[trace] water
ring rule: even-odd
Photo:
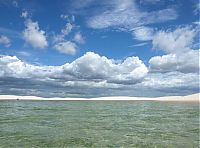
[[[41,148],[50,147],[104,147],[146,147],[150,148],[169,147],[178,147],[182,148],[199,147],[199,103],[173,103],[129,101],[65,101],[0,101],[0,147],[43,147]]]

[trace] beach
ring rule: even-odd
[[[34,96],[26,96],[8,95],[0,95],[0,100],[43,100],[62,101],[96,101],[100,100],[98,101],[105,100],[103,101],[109,100],[124,101],[122,100],[133,101],[161,101],[172,102],[170,101],[179,102],[199,102],[199,93],[196,94],[195,94],[184,96],[173,96],[157,97],[153,98],[143,97],[137,97],[119,96],[112,96],[106,97],[88,98],[60,98],[56,97],[52,98],[46,98]]]

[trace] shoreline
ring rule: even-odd
[[[118,96],[103,97],[93,98],[56,98],[58,97],[50,98],[46,98],[34,96],[24,96],[6,95],[0,95],[0,101],[3,100],[28,100],[32,101],[36,100],[41,101],[152,101],[169,102],[200,102],[199,97],[199,93],[195,94],[186,96],[173,96],[157,97],[153,98],[141,97],[136,97]]]

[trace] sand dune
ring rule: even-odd
[[[98,100],[125,100],[142,101],[165,101],[188,102],[199,102],[199,94],[200,93],[186,96],[172,96],[162,97],[152,98],[136,97],[118,96],[107,97],[91,98],[55,98],[45,98],[33,96],[24,96],[6,95],[0,95],[0,100],[58,100],[79,101]]]

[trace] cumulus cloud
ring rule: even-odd
[[[54,77],[60,78],[73,77],[74,79],[87,80],[104,80],[115,83],[121,82],[128,83],[135,83],[144,77],[148,71],[146,67],[141,60],[137,57],[130,57],[126,59],[121,63],[117,63],[115,60],[109,59],[103,56],[99,56],[99,55],[92,52],[87,52],[86,54],[71,63],[67,63],[63,65],[59,66],[35,66],[24,62],[20,60],[16,57],[8,56],[3,56],[0,58],[1,66],[2,71],[0,76],[7,76],[20,78],[41,77],[47,76],[53,78]]]
[[[11,43],[10,39],[6,36],[2,35],[0,35],[0,44],[4,45],[6,47],[10,47]]]
[[[23,32],[23,36],[24,40],[35,48],[40,48],[42,49],[48,46],[47,40],[46,38],[45,31],[41,30],[40,29],[38,23],[39,22],[32,22],[32,20],[28,19],[25,23],[26,28],[25,29]]]
[[[60,42],[56,44],[55,44],[54,48],[60,52],[61,53],[73,55],[76,53],[77,49],[77,48],[76,44],[70,41],[62,41],[64,42]]]
[[[154,49],[158,49],[163,50],[163,51],[168,54],[162,56],[158,56],[152,57],[149,61],[149,67],[151,72],[171,72],[178,71],[184,73],[198,73],[199,71],[199,50],[195,50],[191,49],[194,41],[195,36],[197,35],[197,31],[196,28],[192,28],[191,26],[187,26],[185,27],[179,27],[174,30],[169,31],[163,31],[163,30],[158,32],[154,35],[152,43]]]
[[[194,45],[194,38],[197,36],[198,32],[198,28],[197,28],[193,26],[182,26],[174,29],[162,30],[157,31],[152,29],[153,28],[145,27],[140,27],[136,28],[133,32],[133,36],[138,40],[144,41],[148,41],[148,40],[152,41],[153,49],[158,50],[162,50],[162,51],[167,54],[160,56],[156,56],[152,57],[149,61],[149,68],[150,72],[157,73],[175,72],[176,71],[184,73],[198,73],[199,71],[199,50],[194,50],[192,49]]]
[[[74,24],[72,23],[75,21],[75,17],[72,15],[71,19],[69,19],[69,16],[61,14],[61,18],[66,19],[68,21],[65,26],[65,27],[61,29],[60,33],[58,34],[53,37],[54,48],[60,52],[61,53],[72,55],[73,55],[77,52],[78,48],[78,47],[77,43],[81,44],[85,43],[85,41],[82,35],[79,31],[75,33],[73,38],[71,39],[67,39],[68,35],[72,32],[73,34],[73,30],[77,29],[78,27]]]
[[[0,77],[7,77],[24,78],[38,78],[44,76],[48,73],[49,73],[51,67],[45,67],[36,66],[26,63],[20,60],[15,56],[1,56],[0,59],[0,65],[1,69],[2,69],[0,73]],[[38,71],[38,75],[37,73]]]
[[[42,83],[48,86],[45,87],[57,87],[61,87],[66,89],[74,87],[83,87],[87,86],[86,88],[102,88],[106,87],[109,89],[115,89],[120,87],[124,85],[132,85],[141,82],[149,70],[147,68],[144,64],[138,57],[130,57],[126,59],[120,63],[112,59],[109,59],[103,56],[101,56],[92,52],[87,52],[86,54],[71,63],[67,63],[63,65],[59,66],[37,66],[21,61],[17,57],[13,56],[0,56],[0,66],[1,70],[0,74],[0,78],[6,80],[7,78],[11,78],[19,80],[22,79],[27,81],[31,81],[31,83]],[[8,83],[14,83],[10,85],[15,85],[15,81]],[[38,90],[40,87],[38,84]]]
[[[121,83],[123,84],[136,83],[144,77],[148,71],[146,67],[141,60],[140,61],[138,57],[130,57],[125,60],[121,63],[116,65],[116,61],[108,59],[104,56],[102,57],[97,54],[92,53],[94,52],[89,52],[84,55],[84,56],[77,59],[76,61],[72,62],[73,68],[72,70],[77,77],[94,79],[97,80],[106,80],[107,82],[114,83]]]
[[[178,71],[184,73],[198,73],[199,71],[199,50],[192,50],[187,52],[178,54],[169,54],[161,56],[156,56],[151,58],[149,62],[150,66],[151,73],[152,72],[169,72]]]
[[[187,72],[187,68],[185,69],[184,65],[179,71],[174,68],[172,71],[167,71],[165,72],[159,71],[152,73],[148,73],[148,69],[142,61],[137,57],[129,57],[122,61],[110,59],[104,56],[101,56],[92,52],[87,52],[86,54],[70,63],[67,63],[60,66],[38,66],[27,63],[14,56],[1,56],[0,59],[0,94],[6,93],[9,94],[29,95],[48,96],[48,97],[57,96],[63,97],[70,96],[80,97],[112,95],[146,96],[175,95],[186,94],[198,92],[199,83],[198,79],[199,75],[198,73],[191,73]]]

